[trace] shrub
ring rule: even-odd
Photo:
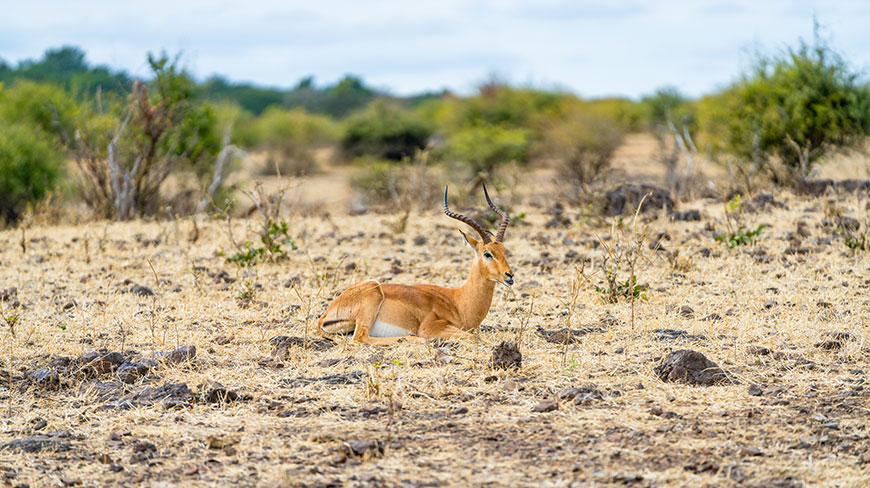
[[[132,92],[112,114],[114,124],[96,124],[94,133],[87,123],[79,122],[76,140],[69,144],[77,163],[86,177],[83,186],[86,194],[91,196],[94,210],[108,217],[124,220],[143,215],[154,215],[161,207],[160,187],[168,176],[179,169],[192,170],[203,179],[210,170],[221,146],[217,132],[217,118],[211,106],[194,104],[194,83],[178,65],[178,59],[171,60],[164,54],[159,57],[148,55],[148,62],[155,76],[148,86],[138,81],[134,83]],[[101,144],[107,140],[111,141],[106,147]],[[94,115],[84,120],[94,120]]]
[[[12,124],[0,121],[0,218],[8,222],[13,222],[18,219],[26,204],[36,202],[44,197],[47,191],[51,190],[57,182],[61,172],[62,152],[51,136],[45,133],[36,126],[18,123]]]
[[[555,123],[547,133],[547,147],[557,162],[558,174],[562,182],[570,186],[572,195],[579,197],[588,192],[590,186],[603,180],[611,166],[613,155],[623,141],[624,133],[614,120],[609,118],[581,113],[575,113]]]
[[[267,152],[269,156],[267,165],[262,169],[264,174],[275,174],[276,170],[285,175],[300,175],[314,173],[317,168],[314,156],[314,150],[317,146],[336,140],[338,131],[335,123],[326,116],[311,114],[302,109],[285,110],[277,107],[271,107],[244,130],[242,138],[246,145]]]
[[[53,135],[72,134],[75,126],[75,117],[78,111],[78,107],[74,99],[67,94],[62,88],[52,84],[27,81],[20,81],[0,92],[0,117],[12,123],[26,123],[39,129],[46,135]]]
[[[797,48],[791,48],[777,56],[759,58],[753,69],[723,95],[731,112],[726,123],[729,149],[738,156],[764,167],[777,183],[792,183],[797,179],[807,179],[814,165],[831,153],[858,147],[870,130],[870,88],[850,66],[839,53],[817,36],[813,46],[801,41]],[[779,168],[772,163],[778,159]]]
[[[443,189],[440,179],[432,173],[428,164],[428,152],[423,152],[405,164],[397,164],[393,162],[367,157],[357,159],[354,164],[359,167],[350,174],[349,183],[369,204],[390,204],[393,210],[409,211],[413,207],[432,208],[438,206]]]
[[[413,156],[417,151],[425,148],[432,132],[429,126],[415,114],[383,100],[379,100],[372,103],[364,110],[349,117],[341,145],[346,156],[352,158],[366,155],[396,161]]]
[[[470,170],[472,177],[492,177],[499,167],[510,162],[526,163],[529,156],[531,144],[531,135],[525,129],[491,125],[481,125],[464,128],[451,135],[442,151],[442,158],[462,163]]]

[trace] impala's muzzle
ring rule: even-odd
[[[509,272],[505,272],[505,276],[504,283],[510,286],[514,284],[514,278],[513,274]]]

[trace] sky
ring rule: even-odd
[[[84,49],[90,62],[126,70],[136,76],[147,77],[146,53],[165,50],[171,54],[181,52],[184,65],[200,80],[217,73],[231,80],[285,88],[293,87],[302,77],[313,75],[318,86],[331,83],[348,73],[359,75],[369,84],[398,95],[445,89],[467,94],[492,75],[518,85],[569,90],[583,97],[624,96],[636,98],[663,86],[674,86],[692,97],[712,92],[734,80],[751,62],[754,51],[772,52],[813,36],[813,15],[824,27],[824,33],[857,69],[866,70],[870,63],[870,2],[865,0],[807,1],[754,0],[662,1],[617,0],[600,2],[557,0],[521,1],[393,0],[223,1],[146,0],[141,2],[111,1],[0,0],[0,58],[10,63],[41,56],[46,49],[70,44]]]

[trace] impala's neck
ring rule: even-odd
[[[464,284],[455,290],[457,305],[464,323],[462,329],[467,330],[477,328],[486,316],[490,308],[496,282],[487,279],[486,270],[480,259],[476,259],[468,278]]]

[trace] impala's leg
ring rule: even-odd
[[[429,339],[451,339],[474,340],[474,335],[468,332],[451,325],[445,320],[439,319],[432,313],[424,320],[419,329],[419,335],[424,338]]]

